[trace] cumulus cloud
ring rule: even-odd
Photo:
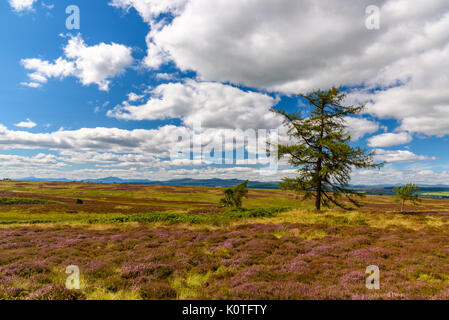
[[[449,133],[449,93],[441,88],[449,87],[449,79],[446,75],[449,71],[449,63],[447,57],[449,53],[449,42],[445,46],[421,53],[411,57],[404,57],[401,62],[391,66],[387,71],[383,72],[379,78],[375,79],[375,86],[385,86],[385,89],[372,91],[366,90],[353,93],[353,97],[361,101],[367,101],[368,112],[381,119],[396,119],[400,124],[399,129],[429,135],[443,136]],[[449,28],[449,14],[445,16],[446,22],[446,28]],[[399,85],[390,85],[395,81],[399,81]]]
[[[259,88],[292,92],[298,90],[311,89],[319,85],[326,86],[346,80],[351,82],[360,81],[361,75],[350,67],[350,57],[358,60],[363,51],[377,36],[364,28],[364,8],[373,1],[358,1],[349,7],[338,1],[326,3],[309,0],[297,1],[282,0],[274,2],[270,1],[219,1],[191,0],[181,9],[177,8],[173,21],[156,30],[152,29],[147,39],[148,45],[148,66],[154,68],[165,62],[173,60],[181,70],[193,70],[206,80],[238,83]],[[316,41],[319,37],[325,35],[327,41]],[[351,38],[351,46],[346,46],[346,40]],[[380,4],[385,1],[374,1]],[[142,6],[144,1],[138,1]]]
[[[352,173],[352,183],[359,185],[373,185],[377,184],[386,185],[404,184],[409,183],[433,185],[440,184],[447,185],[449,180],[449,171],[438,171],[427,169],[411,168],[397,169],[392,165],[388,165],[381,170],[357,170]]]
[[[148,37],[149,55],[162,57],[161,61],[153,62],[151,66],[157,68],[157,64],[172,60],[182,69],[196,71],[207,80],[228,81],[260,88],[269,88],[287,91],[307,90],[317,87],[325,87],[336,83],[351,84],[360,84],[376,76],[379,70],[401,59],[404,54],[409,55],[425,48],[426,44],[440,45],[444,37],[439,33],[445,29],[434,26],[449,7],[445,0],[418,0],[412,9],[402,0],[366,0],[354,2],[349,7],[345,1],[322,2],[310,0],[293,1],[283,0],[274,2],[267,0],[251,1],[199,0],[169,1],[164,5],[155,0],[114,0],[111,4],[127,9],[132,6],[140,13],[144,20],[159,27],[152,29]],[[381,9],[382,25],[380,30],[373,32],[365,28],[365,8],[369,5],[378,5]],[[175,17],[171,20],[157,20],[160,14],[169,12]],[[326,37],[326,41],[319,41],[320,37]],[[418,40],[414,31],[419,31]],[[437,36],[441,39],[430,39]]]
[[[279,127],[281,119],[269,110],[277,103],[276,99],[266,94],[249,91],[244,91],[235,87],[213,82],[200,82],[193,80],[186,80],[186,82],[161,84],[152,90],[150,99],[143,105],[132,105],[126,102],[118,106],[113,110],[108,112],[108,116],[129,120],[152,120],[181,118],[186,125],[191,127],[198,123],[205,128],[259,129],[268,128],[273,129]]]
[[[160,80],[169,81],[177,79],[177,74],[163,73],[157,73],[156,76],[157,79]]]
[[[289,93],[296,93],[338,84],[359,88],[353,92],[364,102],[368,102],[368,112],[383,119],[392,118],[400,122],[400,130],[441,136],[449,133],[449,95],[447,90],[440,90],[449,86],[448,74],[449,70],[449,3],[445,0],[416,0],[411,6],[408,0],[359,0],[348,5],[346,0],[328,1],[300,0],[296,1],[284,0],[275,1],[265,0],[236,1],[216,0],[184,0],[163,2],[156,0],[114,0],[110,4],[126,9],[133,7],[151,27],[147,37],[148,53],[145,63],[148,67],[157,69],[164,63],[173,62],[182,70],[193,70],[205,81],[229,82],[256,88]],[[380,9],[381,24],[379,30],[367,30],[365,10],[368,5],[377,5]]]
[[[406,144],[410,143],[412,140],[412,135],[407,132],[401,132],[397,133],[386,133],[374,136],[368,139],[368,146],[371,147],[388,147]]]
[[[35,71],[28,74],[29,78],[33,80],[38,82],[43,83],[47,82],[48,78],[54,77],[58,77],[62,78],[66,77],[75,73],[75,66],[74,62],[66,60],[60,57],[53,62],[46,61],[36,58],[26,59],[22,59],[21,62],[25,69]]]
[[[259,145],[256,145],[255,136],[241,134],[232,130],[234,136],[227,136],[227,143],[222,150],[222,135],[226,133],[224,129],[220,130],[206,130],[200,134],[192,129],[184,127],[166,126],[150,130],[139,129],[131,130],[124,130],[113,128],[84,128],[77,130],[60,130],[48,133],[34,133],[10,130],[0,124],[0,149],[29,149],[33,150],[47,149],[57,154],[40,155],[33,157],[11,156],[0,157],[4,166],[8,166],[9,170],[5,176],[13,177],[14,168],[20,167],[23,171],[16,171],[17,176],[27,176],[62,177],[69,178],[73,176],[77,179],[89,177],[99,177],[110,176],[113,172],[120,173],[120,177],[131,178],[137,176],[141,178],[147,176],[155,179],[155,172],[159,172],[159,177],[174,178],[174,171],[169,172],[163,170],[170,170],[177,167],[193,167],[202,166],[197,169],[204,174],[196,173],[196,178],[209,172],[210,174],[219,172],[219,168],[203,170],[204,166],[212,163],[208,155],[212,148],[219,147],[233,163],[233,151],[236,146],[232,141],[232,137],[236,138],[238,146],[243,146],[243,140],[248,138],[247,151],[253,155],[259,150],[259,156],[265,152],[266,144],[266,136],[259,137]],[[240,166],[255,165],[268,165],[264,159],[251,163],[245,161],[242,153],[237,153],[236,161]],[[78,171],[70,167],[77,164],[83,164],[91,166],[87,171]],[[190,137],[196,142],[194,158],[190,160]],[[250,169],[246,167],[248,172],[257,173],[259,179],[263,178],[258,168]],[[177,157],[177,152],[186,152],[187,158]],[[242,172],[236,167],[225,172]],[[184,176],[197,171],[184,171]],[[63,167],[68,171],[61,172],[56,170]],[[27,168],[27,164],[34,161],[34,165]],[[4,169],[0,164],[0,175]],[[44,170],[46,164],[48,170]]]
[[[377,122],[373,121],[363,118],[345,117],[345,119],[344,119],[346,123],[347,129],[351,137],[351,140],[356,141],[368,134],[370,134],[378,131],[379,129],[379,125]]]
[[[423,161],[436,160],[436,157],[430,157],[421,155],[417,155],[412,152],[408,150],[393,150],[375,149],[376,154],[375,159],[379,161],[394,162],[408,162]]]
[[[133,102],[135,102],[142,99],[145,96],[143,95],[139,95],[133,92],[130,92],[128,95],[128,101]]]
[[[8,155],[0,154],[0,168],[5,167],[10,169],[16,167],[21,168],[25,167],[26,168],[31,168],[52,166],[54,168],[61,168],[67,165],[63,162],[63,158],[50,154],[39,153],[35,156],[28,157],[16,155]]]
[[[37,124],[29,119],[25,120],[27,121],[18,122],[20,123],[15,124],[15,126],[23,128],[27,128],[29,129],[33,128],[37,126]]]
[[[123,45],[114,43],[108,44],[102,43],[92,46],[88,46],[79,34],[69,40],[64,49],[64,57],[60,57],[52,62],[36,58],[26,59],[22,59],[21,62],[25,69],[33,71],[28,74],[32,84],[41,84],[46,82],[50,78],[64,78],[70,76],[77,77],[83,85],[97,84],[100,90],[108,91],[111,79],[123,73],[125,69],[133,63],[132,49]]]
[[[112,0],[109,4],[112,6],[123,9],[128,10],[133,7],[134,7],[144,20],[146,22],[151,23],[162,14],[170,12],[175,14],[180,11],[187,1],[188,0]]]
[[[148,130],[144,129],[126,130],[114,128],[105,128],[101,127],[93,128],[83,128],[76,130],[68,130],[62,129],[48,133],[32,133],[24,131],[16,131],[7,129],[4,125],[0,125],[0,148],[7,149],[21,148],[26,149],[76,150],[81,151],[125,153],[152,153],[161,156],[168,156],[170,148],[177,140],[179,135],[185,135],[190,132],[187,128],[171,126],[166,126],[156,129]]]
[[[13,10],[17,12],[29,11],[33,9],[33,4],[38,0],[9,0],[9,3]]]

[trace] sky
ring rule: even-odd
[[[269,109],[307,110],[298,94],[340,85],[347,93],[347,104],[367,104],[364,113],[346,120],[353,145],[376,151],[376,161],[387,161],[381,170],[354,170],[351,183],[364,185],[413,183],[424,184],[449,184],[449,148],[449,1],[443,0],[401,0],[362,0],[350,3],[346,0],[245,0],[69,0],[2,0],[0,4],[0,98],[0,177],[17,179],[27,177],[81,179],[112,177],[131,179],[166,180],[184,178],[231,178],[273,181],[296,173],[284,160],[274,166],[257,145],[264,145],[267,139],[286,140],[282,120]],[[215,159],[219,145],[230,161],[225,163]],[[231,137],[231,142],[222,147],[221,136]]]

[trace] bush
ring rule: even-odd
[[[206,224],[221,225],[228,224],[236,219],[255,218],[271,217],[276,214],[289,210],[291,208],[277,207],[271,208],[235,209],[229,209],[225,211],[214,214],[195,214],[195,215],[183,213],[172,213],[156,212],[145,214],[133,214],[108,218],[96,218],[88,219],[85,221],[92,224],[95,223],[122,223],[131,222],[150,223],[154,222],[171,223],[202,224]]]
[[[76,199],[76,204],[83,204],[84,203],[82,199]]]
[[[0,205],[19,205],[38,204],[43,204],[58,203],[54,201],[36,199],[20,198],[9,198],[4,197],[0,198]]]

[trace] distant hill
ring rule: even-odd
[[[107,178],[78,180],[77,182],[100,183],[134,184],[149,185],[185,186],[212,187],[231,187],[243,182],[243,180],[233,179],[180,179],[165,181],[155,181],[143,179],[123,179],[116,177],[105,177]],[[249,181],[248,187],[254,189],[279,189],[278,182],[275,181],[271,182]],[[27,177],[19,180],[30,181],[45,181],[54,182],[58,181],[63,182],[73,181],[62,178],[60,179],[44,178]]]
[[[219,179],[215,178],[211,179],[178,179],[166,181],[139,179],[123,179],[116,177],[105,177],[107,178],[79,180],[75,182],[102,183],[132,184],[151,185],[181,186],[214,187],[232,187],[242,182],[244,180],[234,179]],[[449,199],[449,185],[420,185],[421,192],[421,196],[426,198],[445,199]],[[393,185],[384,184],[386,185],[354,185],[350,187],[362,191],[369,195],[393,195]],[[249,181],[248,187],[252,189],[280,189],[277,181],[266,182],[254,181]],[[69,182],[74,180],[62,178],[58,179],[50,178],[42,178],[28,177],[19,180],[28,181],[49,181]]]
[[[449,199],[449,186],[441,185],[429,186],[431,185],[420,185],[420,195],[422,198],[441,199]],[[394,186],[354,186],[353,188],[364,192],[369,195],[394,195],[395,193],[393,190]]]

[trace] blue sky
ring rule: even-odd
[[[449,37],[445,31],[449,25],[449,6],[443,0],[420,1],[411,9],[398,0],[361,1],[351,8],[342,0],[329,6],[312,0],[270,2],[266,0],[239,2],[192,0],[167,0],[57,1],[9,0],[0,2],[1,71],[0,76],[1,115],[0,126],[0,177],[20,178],[29,176],[80,179],[112,176],[159,180],[178,178],[248,178],[254,180],[275,180],[295,173],[284,163],[280,163],[277,172],[270,176],[261,175],[259,169],[263,164],[216,165],[203,161],[178,162],[170,158],[170,150],[177,142],[178,130],[189,132],[200,122],[204,140],[214,141],[223,130],[279,129],[280,137],[284,139],[280,121],[268,110],[272,107],[294,110],[302,106],[294,94],[342,84],[348,92],[348,103],[367,103],[367,113],[347,120],[354,144],[377,150],[377,161],[387,161],[387,165],[379,171],[366,170],[354,172],[352,181],[359,184],[402,183],[440,184],[447,181],[449,119],[448,64]],[[80,8],[80,30],[66,29],[66,9],[71,4]],[[380,24],[377,30],[367,29],[365,8],[370,4],[378,5]],[[318,41],[324,34],[327,38],[324,44]]]

